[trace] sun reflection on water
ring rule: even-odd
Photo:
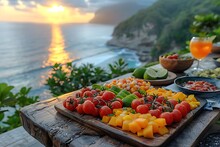
[[[48,48],[49,53],[47,61],[45,61],[43,67],[49,66],[53,66],[56,63],[65,64],[65,63],[73,61],[74,60],[70,58],[69,53],[65,51],[65,41],[63,37],[62,32],[59,25],[54,24],[52,27],[52,34],[51,43],[49,49]]]

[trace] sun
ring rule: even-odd
[[[55,5],[50,8],[48,8],[48,12],[55,13],[57,13],[64,12],[65,8],[61,5],[57,6],[59,5]]]

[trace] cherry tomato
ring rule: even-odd
[[[99,116],[99,109],[95,107],[95,111],[91,113],[93,114],[92,115],[96,117]]]
[[[137,91],[133,92],[133,94],[135,94],[138,98],[142,98],[143,96]]]
[[[180,122],[182,118],[182,113],[177,109],[175,109],[171,112],[173,116],[173,121],[176,122]]]
[[[187,113],[189,113],[191,111],[190,104],[186,101],[182,101],[180,104],[184,105],[187,109]]]
[[[139,104],[136,108],[136,112],[139,113],[144,114],[148,113],[149,109],[146,105],[142,104],[140,106]]]
[[[91,91],[91,89],[87,87],[83,88],[81,90],[81,97],[83,97],[84,92],[87,91]]]
[[[122,108],[122,106],[120,102],[119,101],[115,101],[111,103],[111,108],[113,109],[117,109]]]
[[[86,91],[83,93],[83,97],[93,97],[93,95],[91,91]]]
[[[102,96],[97,96],[96,98],[98,99],[100,107],[101,106],[107,105],[106,104],[106,103],[102,98]]]
[[[147,100],[151,102],[152,100],[153,102],[153,98],[154,99],[152,95],[148,95],[147,98]]]
[[[92,114],[95,110],[95,106],[91,101],[87,100],[83,103],[83,110],[85,113],[86,114]]]
[[[113,92],[109,91],[105,91],[102,96],[102,99],[106,101],[109,101],[115,98],[115,94]]]
[[[165,118],[167,125],[171,125],[173,122],[173,117],[172,113],[168,112],[162,112],[164,113],[160,114],[160,118]]]
[[[73,96],[74,94],[74,97],[79,98],[81,97],[82,93],[81,91],[78,91],[74,92]]]
[[[82,104],[78,104],[78,107],[77,105],[76,109],[79,114],[84,114],[83,107],[83,105]]]
[[[140,100],[138,99],[134,99],[131,104],[132,109],[136,110],[137,106],[138,106],[142,104]]]
[[[165,99],[164,100],[164,96],[158,96],[156,99],[156,101],[160,103],[161,105]]]
[[[159,105],[158,110],[160,110],[162,114],[163,111],[163,107],[161,106],[160,106]]]
[[[94,97],[93,99],[93,97],[89,97],[85,98],[85,101],[88,100],[93,102]]]
[[[74,97],[73,96],[69,96],[66,100],[66,108],[71,111],[74,111],[78,104],[78,100]]]
[[[95,90],[91,90],[92,95],[93,97],[98,95],[98,92]]]
[[[95,106],[99,104],[99,101],[97,97],[93,98],[92,102],[93,102]]]
[[[113,113],[112,110],[113,109],[111,109],[107,106],[102,106],[99,112],[100,117],[103,118],[101,117],[106,116]]]
[[[183,119],[187,114],[187,109],[184,105],[180,104],[177,104],[175,107],[175,109],[177,109],[181,112]]]
[[[156,109],[154,110],[149,110],[149,112],[151,115],[157,117],[158,119],[161,113],[160,110]]]
[[[120,98],[116,98],[116,100],[120,102],[123,107],[123,102]]]
[[[173,99],[169,99],[171,100],[167,100],[172,104],[173,108],[174,108],[176,104],[177,104],[179,103],[175,100]]]

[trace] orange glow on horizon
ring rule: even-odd
[[[44,23],[60,24],[67,23],[87,23],[94,17],[94,13],[87,13],[81,12],[79,8],[68,7],[60,5],[54,4],[50,6],[45,6],[38,4],[34,2],[29,2],[35,7],[30,8],[20,1],[19,5],[13,7],[8,4],[7,1],[0,0],[0,21],[9,22],[23,22]]]

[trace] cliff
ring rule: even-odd
[[[220,10],[216,3],[219,3],[218,0],[159,0],[151,6],[140,11],[128,19],[122,22],[115,27],[111,40],[106,44],[120,47],[124,47],[132,49],[141,50],[141,52],[151,52],[152,57],[155,57],[165,52],[178,48],[185,46],[185,42],[192,37],[189,31],[189,29],[195,15],[200,14],[215,13],[220,14]]]

